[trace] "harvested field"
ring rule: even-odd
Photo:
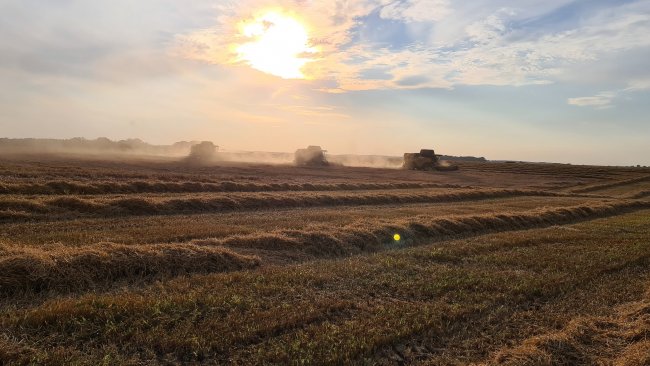
[[[91,198],[75,196],[63,196],[55,198],[48,196],[33,196],[29,198],[10,196],[0,200],[0,212],[21,212],[25,215],[30,214],[33,219],[52,219],[57,217],[86,216],[165,215],[183,213],[189,214],[205,212],[220,212],[271,209],[363,205],[400,204],[450,202],[524,196],[572,197],[571,195],[538,190],[491,189],[456,189],[452,190],[439,188],[434,190],[428,189],[377,191],[361,191],[266,193],[197,194],[191,195],[184,194],[144,195],[103,196]],[[4,221],[12,221],[12,216],[7,216]]]
[[[325,183],[321,184],[299,183],[275,183],[271,184],[236,182],[229,181],[217,183],[189,182],[137,181],[122,183],[111,181],[85,184],[77,182],[57,181],[53,181],[45,183],[29,183],[0,185],[0,194],[29,195],[67,195],[71,194],[80,195],[124,194],[143,193],[189,193],[212,192],[267,192],[290,191],[305,191],[372,190],[395,189],[442,188],[461,188],[457,185],[449,184],[396,182],[392,183]]]
[[[519,163],[461,163],[458,172],[423,172],[334,166],[323,168],[257,165],[188,166],[164,159],[115,162],[46,157],[25,156],[1,159],[0,163],[0,365],[181,364],[426,364],[547,365],[560,364],[647,364],[650,355],[648,307],[650,288],[650,169]]]
[[[635,185],[642,183],[650,182],[650,175],[621,180],[608,183],[596,184],[585,187],[571,190],[576,193],[600,192],[607,191],[612,191],[612,188],[617,188]],[[613,192],[621,191],[620,188]],[[642,186],[646,186],[644,183]]]
[[[526,340],[520,345],[510,350],[505,350],[498,353],[492,363],[505,365],[574,364],[646,365],[650,364],[650,291],[640,300],[620,305],[607,315],[581,317],[571,321],[566,327],[559,331],[533,337]]]

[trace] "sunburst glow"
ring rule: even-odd
[[[236,46],[236,52],[239,60],[245,62],[252,67],[263,72],[287,79],[305,79],[302,69],[304,65],[314,60],[306,56],[310,54],[314,54],[318,51],[309,45],[309,35],[304,25],[295,18],[272,10],[252,21],[240,23],[240,33],[252,41]]]

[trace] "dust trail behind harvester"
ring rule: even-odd
[[[320,163],[316,164],[306,164],[304,156],[297,156],[309,151],[309,147],[305,149],[298,149],[295,153],[273,152],[264,152],[256,151],[252,152],[244,151],[224,151],[218,153],[218,161],[230,162],[274,164],[308,166],[316,166],[325,167],[329,165],[337,166],[360,167],[378,168],[399,169],[402,167],[402,157],[371,155],[340,155],[330,154],[323,150],[324,159],[320,158],[314,159]],[[325,160],[328,164],[323,164]]]
[[[68,139],[16,139],[0,138],[0,154],[5,155],[73,156],[86,159],[113,161],[124,161],[143,158],[149,158],[178,161],[191,165],[204,166],[218,165],[220,163],[237,163],[287,165],[302,165],[296,155],[297,152],[310,149],[300,149],[294,153],[286,152],[240,151],[236,150],[220,149],[218,142],[206,141],[182,141],[169,145],[158,145],[150,144],[139,139],[131,139],[115,141],[102,137],[95,139],[76,138]],[[336,166],[401,169],[403,162],[402,156],[361,155],[345,154],[330,154],[323,150],[324,160],[329,164],[316,164],[322,168],[329,165]]]
[[[389,169],[400,169],[402,166],[402,157],[371,155],[331,155],[327,157],[332,164],[354,167],[386,168]]]
[[[218,161],[234,163],[256,163],[278,165],[283,165],[292,164],[294,160],[294,154],[281,152],[241,151],[225,151],[218,154]]]

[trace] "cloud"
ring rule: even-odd
[[[193,59],[218,64],[232,65],[237,63],[234,47],[248,40],[239,33],[238,25],[243,21],[251,20],[270,11],[279,11],[299,19],[308,29],[314,47],[318,47],[325,57],[329,54],[340,51],[343,46],[351,41],[350,31],[356,23],[356,19],[367,15],[379,4],[374,1],[349,1],[339,0],[323,2],[309,2],[294,0],[269,1],[265,0],[243,0],[235,2],[229,2],[218,6],[217,10],[219,14],[217,22],[214,26],[178,35],[176,39],[175,50],[180,54]]]
[[[382,7],[379,13],[381,18],[386,19],[400,20],[408,22],[413,22],[436,21],[441,20],[451,12],[450,4],[448,0],[404,0],[400,1],[393,1]]]
[[[412,76],[407,76],[397,81],[396,80],[397,85],[404,86],[412,86],[425,85],[429,80],[428,76],[422,75],[414,75]]]
[[[650,90],[650,78],[646,79],[640,79],[631,81],[628,83],[628,87],[623,90],[627,92],[632,92]]]
[[[571,105],[583,107],[594,107],[598,109],[602,109],[614,107],[613,101],[622,95],[632,93],[650,90],[650,79],[639,79],[628,82],[628,86],[626,88],[612,91],[602,92],[594,96],[588,97],[568,98],[568,104]]]
[[[237,34],[239,23],[269,9],[282,9],[302,20],[309,28],[312,46],[320,51],[314,60],[301,69],[311,80],[304,88],[334,92],[427,88],[450,88],[467,85],[500,85],[515,86],[545,84],[568,80],[584,83],[591,82],[584,65],[615,62],[617,53],[650,48],[650,5],[649,1],[599,2],[596,6],[580,7],[567,0],[550,3],[541,0],[452,2],[445,0],[347,0],[321,1],[287,0],[249,0],[216,2],[202,0],[183,7],[173,0],[144,0],[135,5],[125,0],[116,0],[117,6],[97,5],[78,0],[71,0],[60,6],[44,6],[35,0],[5,5],[0,18],[0,68],[46,80],[50,78],[72,78],[115,83],[125,83],[181,74],[193,66],[187,60],[218,66],[227,73],[234,68],[247,68],[234,51],[233,45],[247,41]],[[386,32],[381,44],[359,34],[361,27],[365,33]],[[600,77],[603,84],[615,84],[619,75],[609,74]],[[646,89],[641,80],[629,85],[630,91]],[[18,20],[32,18],[29,31]],[[137,12],[122,13],[126,6],[136,6]],[[612,85],[603,85],[599,90],[612,90]],[[647,73],[639,79],[649,80]],[[625,81],[636,75],[625,75]],[[92,16],[101,11],[102,17]]]
[[[128,83],[163,77],[180,73],[179,66],[184,61],[168,57],[167,41],[186,26],[194,27],[205,23],[204,13],[212,8],[207,0],[198,0],[180,8],[173,0],[141,0],[136,3],[126,0],[117,0],[105,3],[70,0],[51,4],[33,0],[16,2],[3,2],[0,6],[0,69],[6,70],[27,80],[39,80],[50,84],[70,80],[109,83]]]
[[[303,68],[304,73],[311,76],[314,89],[335,92],[384,89],[451,88],[457,85],[507,85],[512,86],[548,84],[564,78],[575,78],[576,65],[594,63],[605,56],[650,46],[650,4],[642,2],[591,8],[583,14],[574,14],[563,9],[553,9],[534,1],[514,2],[508,7],[495,7],[486,1],[479,1],[471,7],[463,3],[451,3],[445,0],[365,1],[361,0],[324,2],[282,1],[270,2],[248,0],[221,6],[218,25],[179,36],[177,45],[182,56],[216,64],[237,66],[229,50],[237,39],[234,29],[238,22],[272,6],[289,9],[309,25],[313,44],[321,51],[319,59]],[[395,34],[401,47],[395,48],[390,44],[376,44],[355,34],[362,22],[366,33],[374,27],[387,27],[369,16],[374,13],[385,19],[407,24],[407,32]],[[573,17],[582,16],[579,22],[563,22],[556,27],[558,17]],[[449,34],[441,44],[438,34]],[[411,26],[414,22],[428,26]]]
[[[604,92],[597,95],[588,97],[568,98],[568,104],[580,107],[594,107],[598,109],[603,109],[613,107],[612,103],[614,98],[616,97],[616,93],[612,92]]]

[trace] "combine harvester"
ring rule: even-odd
[[[295,157],[294,161],[295,165],[300,166],[313,166],[320,167],[329,166],[329,163],[326,158],[324,154],[327,151],[322,150],[320,146],[309,146],[305,149],[298,149],[295,153]]]
[[[441,161],[432,149],[423,149],[418,153],[405,153],[404,156],[403,168],[409,170],[416,170],[431,171],[435,170],[440,171],[455,171],[459,169],[457,165],[452,165],[445,161]]]
[[[217,155],[219,150],[219,146],[214,145],[214,143],[210,141],[204,141],[197,144],[192,145],[189,155],[183,160],[190,165],[208,165],[215,162],[217,159]]]

